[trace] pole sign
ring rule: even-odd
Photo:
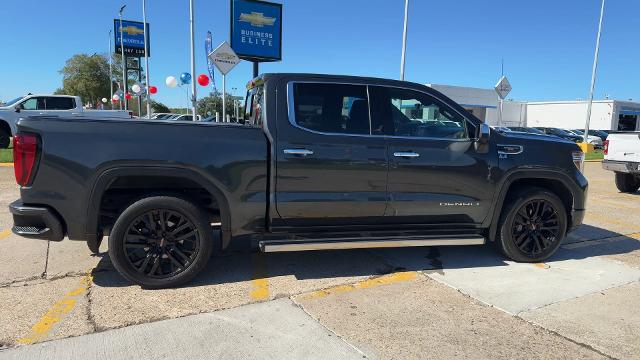
[[[124,52],[126,56],[135,57],[141,57],[145,56],[144,33],[143,23],[134,21],[122,20],[122,30],[120,27],[120,19],[114,19],[115,53],[120,54],[121,50],[121,32],[122,34],[122,41],[124,45]],[[149,25],[147,22],[146,26],[147,34],[147,38],[150,39],[149,30]],[[150,56],[150,43],[147,47],[148,52],[147,56]]]
[[[502,76],[494,88],[498,95],[501,100],[504,100],[511,91],[512,87],[508,80],[506,76]]]
[[[231,71],[241,60],[236,54],[226,41],[220,45],[212,52],[208,56],[208,57],[220,72],[225,75]]]
[[[282,4],[256,0],[231,0],[231,46],[241,59],[258,62],[275,61],[281,60],[282,38]]]

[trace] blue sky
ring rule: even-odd
[[[410,10],[406,76],[409,81],[491,88],[500,76],[500,59],[504,57],[506,74],[513,85],[512,98],[526,100],[586,99],[588,93],[600,0],[484,0],[457,0],[453,1],[411,0]],[[261,64],[261,72],[318,72],[398,78],[399,74],[404,0],[285,0],[283,11],[283,62]],[[1,5],[2,55],[0,59],[0,99],[6,100],[28,92],[50,93],[62,84],[59,72],[67,58],[77,53],[106,53],[108,48],[108,32],[121,4],[126,4],[125,19],[142,20],[141,0],[20,0],[4,0]],[[606,10],[596,94],[596,98],[640,99],[640,0],[608,0]],[[150,60],[151,84],[158,86],[157,99],[171,106],[186,106],[186,97],[180,89],[168,89],[163,79],[190,69],[189,47],[188,0],[148,0],[148,19],[151,29],[152,56]],[[229,37],[229,0],[196,0],[196,73],[206,73],[204,42],[207,30],[213,31],[214,47]],[[237,87],[240,94],[252,74],[251,64],[244,61],[227,76],[227,88]],[[200,94],[209,91],[199,86]],[[216,74],[219,88],[221,78]]]

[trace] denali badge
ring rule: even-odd
[[[478,206],[481,204],[478,202],[440,202],[440,206]]]

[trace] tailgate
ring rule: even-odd
[[[608,152],[605,156],[605,160],[633,162],[640,162],[640,132],[630,132],[628,133],[615,133],[611,134],[607,137],[608,145]]]

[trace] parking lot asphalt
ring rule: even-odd
[[[640,358],[640,238],[640,194],[620,194],[615,187],[612,173],[602,170],[600,163],[586,163],[586,174],[590,184],[587,213],[584,225],[574,232],[551,260],[540,264],[516,264],[497,254],[490,246],[387,249],[263,254],[231,253],[213,256],[205,273],[183,288],[145,291],[120,277],[110,263],[103,243],[102,254],[93,257],[84,243],[67,240],[57,243],[23,239],[8,232],[12,222],[6,206],[19,196],[11,168],[0,167],[0,348],[0,358],[72,358],[79,357],[116,359],[145,354],[148,359],[175,356],[242,358],[292,358],[311,357],[336,358],[566,358]]]

